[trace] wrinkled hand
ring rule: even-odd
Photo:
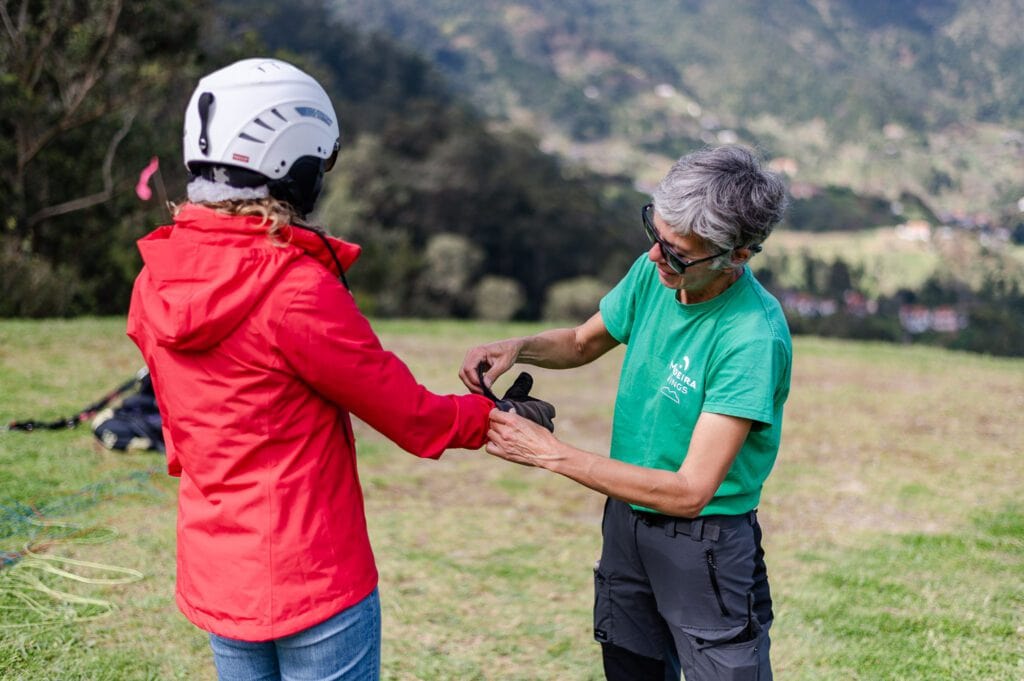
[[[521,372],[512,385],[500,400],[486,385],[483,394],[494,402],[499,410],[505,412],[514,412],[552,432],[554,431],[553,419],[556,414],[554,406],[545,401],[528,396],[533,384],[532,376],[526,372]],[[478,381],[483,385],[484,365],[477,366]]]
[[[486,394],[493,385],[495,380],[508,370],[516,362],[521,345],[519,339],[509,339],[471,348],[467,353],[459,373],[459,377],[470,391],[479,394]],[[482,381],[478,369],[480,365],[485,366]]]
[[[542,427],[520,416],[495,409],[490,412],[490,428],[488,432],[488,442],[485,447],[487,453],[517,464],[540,467],[546,467],[558,459],[556,452],[560,441]]]

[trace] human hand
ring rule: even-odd
[[[506,460],[523,465],[541,467],[547,467],[558,459],[557,448],[561,443],[555,436],[540,426],[516,414],[495,409],[490,412],[490,428],[488,432],[488,442],[485,447],[487,453]]]
[[[517,360],[521,344],[520,339],[508,339],[471,348],[466,354],[458,376],[470,391],[479,394],[486,394],[493,385],[495,380],[508,370]],[[484,369],[481,381],[481,374],[477,370],[482,364]]]
[[[497,398],[489,388],[485,390],[485,395],[494,401],[499,410],[506,412],[514,412],[552,432],[554,428],[553,419],[556,414],[554,406],[545,401],[529,396],[533,383],[532,375],[522,371],[501,399]],[[483,372],[482,364],[478,368],[478,373],[482,378]]]

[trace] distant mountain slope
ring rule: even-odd
[[[646,247],[638,210],[644,201],[625,180],[563,167],[558,159],[538,150],[535,139],[518,131],[489,130],[485,120],[446,85],[430,64],[381,37],[359,32],[358,27],[327,14],[320,0],[281,3],[268,0],[217,0],[217,28],[229,53],[217,56],[221,61],[232,61],[230,50],[298,56],[331,94],[343,134],[337,169],[325,177],[325,197],[319,204],[318,220],[365,248],[350,280],[364,308],[378,315],[469,316],[478,308],[493,308],[478,288],[488,278],[500,277],[504,286],[518,292],[520,316],[535,319],[542,311],[547,290],[555,283],[580,277],[599,278],[611,285]]]
[[[627,173],[648,184],[664,171],[665,160],[702,144],[737,140],[761,146],[770,155],[792,159],[783,166],[798,181],[841,185],[894,198],[904,190],[924,197],[936,211],[997,215],[1012,212],[1024,189],[1024,34],[1019,30],[1024,0],[853,1],[827,0],[734,1],[582,0],[497,2],[493,0],[346,0],[336,2],[337,13],[358,25],[383,31],[435,62],[453,85],[466,91],[483,110],[539,131],[546,147],[610,173]]]

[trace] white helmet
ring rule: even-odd
[[[327,94],[315,79],[291,64],[271,58],[253,58],[239,61],[201,78],[186,109],[183,140],[184,162],[192,174],[238,187],[249,187],[266,184],[271,194],[291,202],[302,215],[310,211],[322,184],[322,174],[333,166],[339,147],[339,128],[335,112]]]

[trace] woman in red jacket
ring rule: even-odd
[[[377,679],[380,672],[380,617],[376,570],[367,533],[350,419],[352,413],[416,456],[436,458],[447,448],[479,448],[485,443],[492,400],[478,395],[437,395],[420,386],[401,359],[384,350],[344,284],[344,272],[357,257],[360,249],[303,224],[338,153],[339,127],[329,97],[314,79],[286,62],[248,58],[201,79],[185,113],[184,156],[189,171],[188,202],[178,208],[173,222],[138,241],[144,264],[133,291],[127,330],[150,368],[163,420],[170,475],[180,476],[176,600],[185,616],[210,633],[219,678]]]

